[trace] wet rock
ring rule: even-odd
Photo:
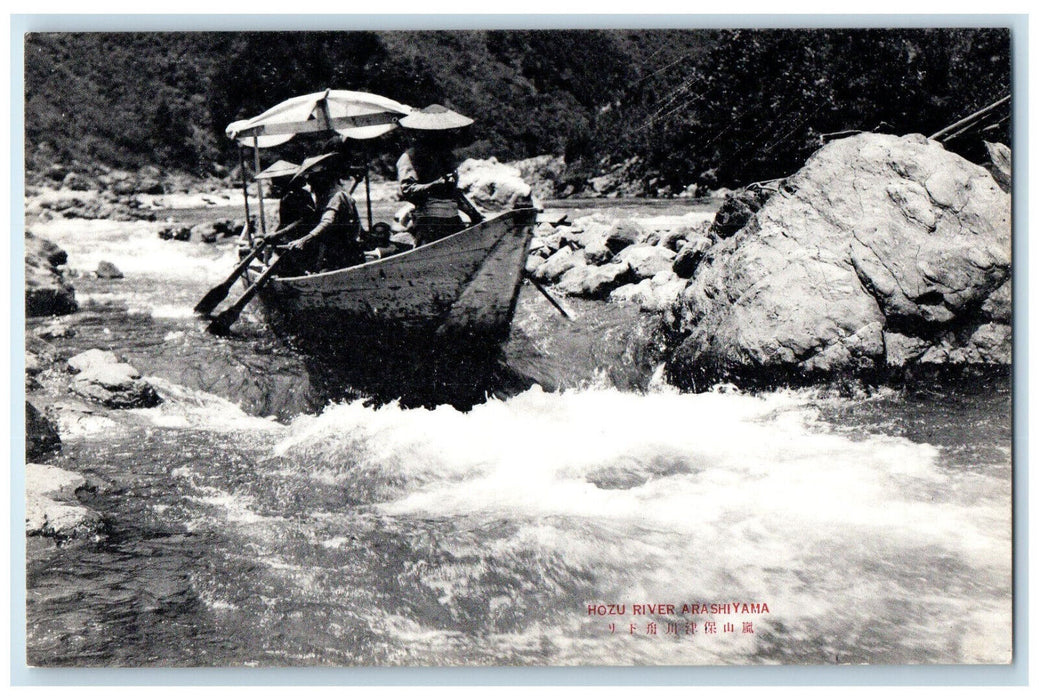
[[[235,236],[239,234],[244,226],[244,221],[238,221],[234,219],[227,218],[213,222],[213,230],[218,236],[227,237]]]
[[[596,241],[584,248],[582,254],[586,263],[590,265],[603,265],[610,262],[614,256],[612,251],[602,241]]]
[[[570,269],[563,275],[558,284],[558,288],[568,295],[594,299],[605,299],[612,290],[628,282],[632,277],[631,268],[625,263],[596,266],[581,264]]]
[[[1009,193],[1011,189],[1012,179],[1012,157],[1011,150],[1005,145],[1001,143],[994,143],[985,141],[985,145],[989,157],[989,161],[986,167],[1002,190]]]
[[[1009,365],[1011,361],[1012,331],[1010,325],[995,323],[983,323],[972,329],[952,331],[946,333],[919,358],[919,364],[964,365]]]
[[[119,360],[113,352],[92,349],[70,358],[68,364],[71,370],[77,373],[72,383],[72,389],[76,394],[111,408],[146,408],[161,404],[161,399],[152,386],[142,379],[140,373],[132,366]]]
[[[690,241],[699,238],[707,238],[710,227],[710,222],[702,222],[701,224],[693,226],[679,226],[675,228],[661,232],[657,245],[664,247],[677,252],[682,248],[686,241]]]
[[[511,165],[500,163],[493,157],[487,160],[467,159],[458,167],[458,186],[479,208],[492,211],[499,211],[513,208],[531,200],[532,188],[524,181],[519,169]]]
[[[566,165],[563,156],[542,155],[510,163],[518,172],[523,181],[530,186],[532,196],[542,201],[554,198],[561,193],[565,183]]]
[[[103,434],[111,436],[125,430],[125,426],[109,417],[107,409],[90,404],[68,395],[54,400],[47,406],[45,414],[50,421],[57,426],[58,432],[67,438]]]
[[[30,463],[25,467],[26,504],[25,525],[27,535],[54,537],[60,540],[95,536],[102,525],[101,515],[82,504],[78,498],[80,494],[97,489],[81,475],[49,465]]]
[[[96,276],[101,279],[122,279],[124,276],[122,272],[112,263],[107,261],[100,261],[95,272]]]
[[[985,319],[1000,323],[1009,324],[1012,322],[1012,279],[1008,279],[1004,283],[997,288],[986,300],[982,305],[981,309]]]
[[[679,299],[688,282],[669,271],[664,271],[651,278],[642,280],[637,283],[625,285],[616,289],[611,293],[609,298],[611,302],[639,304],[640,310],[654,312],[668,311]]]
[[[119,359],[113,352],[99,349],[90,349],[74,356],[68,359],[67,363],[71,371],[76,373],[102,366],[121,363]]]
[[[547,259],[544,255],[538,252],[536,252],[529,255],[525,264],[525,272],[528,274],[533,274]]]
[[[75,312],[78,308],[73,287],[65,280],[63,272],[58,268],[67,261],[67,254],[57,246],[26,231],[25,236],[25,275],[26,315],[30,317],[67,314]]]
[[[190,230],[189,237],[191,240],[205,243],[214,243],[222,235],[219,227],[215,223],[209,222],[194,225]]]
[[[689,241],[685,242],[673,260],[672,269],[679,277],[689,279],[693,277],[699,264],[707,251],[713,245],[713,241],[705,237],[699,237]]]
[[[33,330],[33,334],[37,337],[45,341],[74,337],[76,333],[75,329],[68,324],[57,320],[53,320],[42,325]]]
[[[66,189],[80,191],[87,191],[96,188],[96,183],[92,182],[86,175],[76,172],[70,172],[62,179],[62,187]]]
[[[607,248],[616,254],[628,247],[636,244],[643,234],[642,228],[636,223],[630,220],[622,220],[615,223],[607,230],[603,241]]]
[[[782,196],[773,196],[739,232],[713,246],[684,294],[677,313],[682,331],[689,333],[673,356],[673,375],[734,376],[768,371],[772,377],[842,372],[869,372],[885,365],[898,366],[911,362],[1000,363],[1009,356],[1009,337],[994,326],[981,328],[983,304],[1010,278],[1010,199],[986,171],[917,134],[899,138],[875,133],[833,141],[818,151],[789,182]],[[1000,315],[998,295],[989,308]]]
[[[628,264],[637,279],[646,279],[664,271],[671,271],[676,254],[671,250],[657,246],[643,244],[630,246],[616,255],[615,262]]]
[[[30,402],[26,400],[25,404],[26,420],[26,458],[32,460],[61,449],[61,440],[56,426]]]
[[[769,192],[759,188],[747,188],[727,194],[715,217],[710,229],[711,233],[719,238],[728,238],[744,227],[755,213],[762,207],[769,197]]]
[[[569,270],[578,265],[584,265],[583,257],[568,247],[565,247],[556,252],[534,271],[534,278],[544,283],[553,283]]]

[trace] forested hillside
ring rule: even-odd
[[[228,122],[257,113],[287,97],[328,87],[372,91],[414,106],[443,102],[477,119],[466,155],[513,159],[548,153],[565,156],[572,178],[589,178],[625,161],[631,177],[654,184],[655,192],[676,192],[691,184],[727,186],[791,173],[818,145],[821,134],[853,129],[930,133],[1010,92],[1010,35],[1004,30],[660,31],[539,31],[35,34],[26,38],[26,163],[30,170],[73,160],[124,167],[151,165],[203,175],[237,162],[233,147],[222,133]],[[377,144],[385,168],[399,146],[390,139]],[[1009,144],[1008,121],[985,136]]]

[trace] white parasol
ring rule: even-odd
[[[225,130],[228,137],[237,140],[240,144],[257,148],[268,148],[286,143],[298,134],[330,135],[334,131],[345,138],[366,139],[378,137],[396,128],[401,117],[412,114],[413,108],[388,98],[365,92],[327,89],[321,92],[291,98],[250,119],[232,122]]]

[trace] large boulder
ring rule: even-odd
[[[1009,335],[988,326],[986,320],[1004,319],[1010,272],[1010,198],[986,171],[917,134],[903,137],[865,134],[832,142],[820,150],[735,235],[709,248],[677,311],[681,331],[687,334],[672,360],[673,375],[718,378],[767,372],[770,378],[786,372],[803,376],[821,373],[870,371],[914,363],[1002,363],[1009,355]]]
[[[152,386],[142,379],[140,373],[132,366],[119,360],[112,352],[92,349],[74,356],[68,360],[69,367],[76,375],[72,383],[72,390],[77,394],[110,408],[146,408],[161,404],[161,399]]]
[[[531,188],[524,180],[518,168],[499,162],[493,157],[487,160],[467,159],[458,167],[458,187],[481,209],[496,211],[510,209],[529,201],[532,193]]]
[[[78,308],[73,287],[66,281],[60,268],[67,260],[67,254],[61,248],[46,240],[38,237],[27,230],[25,234],[25,306],[27,316],[44,316],[74,313]]]

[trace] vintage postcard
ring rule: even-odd
[[[25,658],[28,667],[521,667],[1010,664],[1013,658],[1012,247],[1015,34],[1011,26],[601,29],[586,29],[123,32],[28,32],[24,37],[25,252]]]

